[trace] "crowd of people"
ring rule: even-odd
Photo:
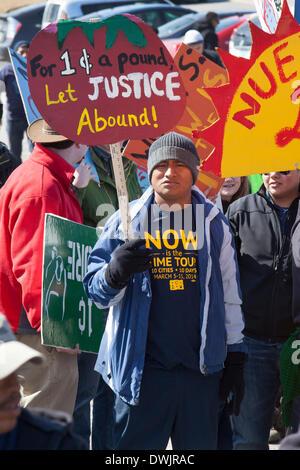
[[[196,147],[191,139],[176,132],[170,132],[156,139],[148,150],[147,169],[150,185],[143,193],[139,184],[135,164],[124,157],[123,162],[134,238],[129,240],[124,236],[109,146],[88,146],[74,142],[53,130],[42,118],[28,125],[27,134],[34,147],[28,159],[18,165],[5,144],[0,161],[0,356],[0,449],[145,450],[165,450],[170,439],[174,450],[267,450],[280,388],[280,354],[285,344],[299,325],[299,299],[297,287],[299,272],[299,199],[300,169],[262,173],[260,187],[253,192],[248,176],[226,178],[217,199],[201,192],[196,185],[200,163]],[[98,354],[44,345],[41,338],[42,265],[44,244],[44,217],[47,212],[90,227],[105,226],[89,257],[83,285],[87,297],[102,309],[105,326]],[[292,425],[280,445],[282,449],[298,448],[299,402],[296,397],[291,414]],[[82,159],[89,149],[100,183],[95,180],[91,166]],[[204,40],[194,31],[185,40],[191,45]],[[114,207],[114,214],[104,223],[107,213],[98,208],[108,204]]]

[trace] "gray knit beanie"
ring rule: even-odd
[[[183,162],[191,171],[193,175],[193,185],[197,180],[199,171],[198,168],[200,164],[200,160],[194,143],[188,138],[181,134],[174,132],[170,132],[170,133],[163,135],[153,142],[149,149],[148,160],[147,164],[149,180],[151,181],[152,170],[162,161],[175,159]]]

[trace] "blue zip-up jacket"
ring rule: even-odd
[[[151,299],[151,285],[149,271],[134,274],[126,288],[119,290],[110,287],[105,280],[105,271],[113,253],[124,241],[119,210],[108,221],[89,258],[88,270],[83,282],[87,296],[101,308],[110,308],[105,331],[103,335],[95,368],[116,394],[127,403],[134,405],[138,404],[145,357]],[[241,300],[237,262],[232,234],[225,216],[194,186],[192,190],[192,199],[193,211],[200,203],[203,217],[200,222],[196,220],[197,236],[204,242],[198,250],[199,278],[201,297],[199,309],[201,338],[199,369],[204,374],[210,374],[222,370],[227,351],[245,351],[242,332],[244,324],[241,308]],[[153,188],[149,187],[142,197],[130,204],[130,213],[134,232],[144,239],[142,227],[150,205],[153,201]]]

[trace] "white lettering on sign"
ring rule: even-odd
[[[77,281],[82,282],[87,270],[87,264],[88,258],[92,250],[92,247],[87,245],[81,244],[77,242],[69,240],[67,242],[68,248],[72,249],[72,254],[68,258],[68,262],[70,269],[68,269],[68,279]]]
[[[150,98],[154,95],[159,96],[165,96],[171,101],[177,101],[181,99],[173,90],[180,87],[180,82],[175,80],[180,77],[177,71],[167,73],[165,77],[162,72],[156,71],[150,75],[147,73],[136,72],[126,75],[122,75],[118,77],[114,76],[107,77],[103,76],[90,77],[89,82],[93,87],[92,93],[88,94],[88,98],[92,101],[98,100],[103,91],[108,98],[116,98],[120,95],[124,98],[128,98],[132,96],[136,99],[140,99],[143,97]]]
[[[88,328],[88,336],[90,337],[92,333],[92,306],[93,304],[91,300],[88,300],[88,304],[86,309],[86,303],[82,296],[81,299],[79,303],[79,312],[81,312],[82,316],[83,317],[78,319],[78,326],[81,332],[82,335],[86,329],[86,325]],[[86,322],[86,315],[88,309],[88,318]]]

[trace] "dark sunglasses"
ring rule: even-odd
[[[291,171],[280,171],[276,173],[280,173],[281,175],[285,175],[285,176],[290,174]],[[262,175],[269,175],[269,173],[262,173]]]

